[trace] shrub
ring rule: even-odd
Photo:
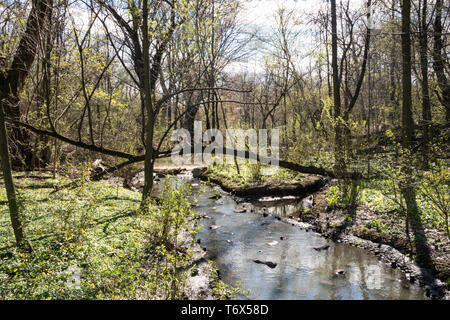
[[[377,232],[382,233],[386,231],[386,224],[381,222],[381,220],[377,219],[372,219],[372,220],[366,223],[365,226],[368,229],[375,229]]]

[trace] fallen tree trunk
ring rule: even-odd
[[[15,124],[23,127],[37,134],[50,136],[67,143],[78,147],[111,156],[127,159],[126,161],[111,167],[101,172],[95,173],[91,178],[95,180],[100,179],[103,175],[114,172],[126,166],[144,161],[146,155],[134,155],[119,151],[117,151],[78,141],[63,136],[56,132],[36,128],[31,125],[21,122],[7,119]],[[305,166],[287,161],[283,160],[278,160],[278,164],[273,162],[273,165],[298,172],[308,174],[315,174],[332,178],[347,179],[353,180],[362,178],[361,174],[357,172],[338,172],[319,167],[311,166]],[[227,148],[222,148],[222,154],[247,159],[255,159],[260,162],[265,163],[270,163],[273,159],[266,157],[251,152]],[[172,151],[162,151],[154,150],[154,159],[172,157]],[[190,151],[191,154],[199,153],[203,153],[206,147],[202,147],[201,151],[195,150],[193,146]],[[183,149],[175,155],[183,155]],[[215,153],[218,154],[217,148]]]
[[[357,180],[362,178],[361,174],[357,172],[343,172],[339,173],[335,171],[313,166],[305,166],[287,161],[279,160],[276,166],[302,173],[309,174],[314,174],[334,178]],[[270,158],[265,157],[246,151],[237,150],[235,149],[223,148],[223,154],[240,157],[246,159],[256,159],[261,162],[266,163],[270,162]],[[118,165],[109,168],[92,176],[92,179],[100,179],[103,175],[114,172],[128,165],[144,161],[144,155],[140,156],[136,156]],[[167,152],[161,152],[157,154],[156,158],[165,158],[172,155]],[[191,149],[192,154],[199,153],[192,150]],[[203,152],[205,147],[200,151]],[[184,153],[180,153],[181,156]]]

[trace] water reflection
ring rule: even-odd
[[[209,198],[217,193],[213,188],[203,186],[195,179],[192,184],[193,193],[198,198],[198,211],[207,214],[212,219],[202,219],[203,228],[199,231],[200,244],[207,249],[208,257],[213,259],[219,268],[223,282],[231,284],[240,281],[243,289],[250,289],[249,299],[404,299],[425,299],[424,291],[418,286],[409,284],[403,274],[380,261],[377,257],[361,249],[338,243],[331,242],[313,232],[309,232],[276,219],[273,215],[289,216],[295,212],[299,205],[296,199],[290,199],[284,204],[270,202],[238,204],[229,196],[224,196],[217,200]],[[277,263],[276,268],[270,268],[266,265],[254,263],[253,259]],[[318,251],[313,249],[328,244],[329,249]],[[235,212],[235,208],[247,207],[246,212]],[[271,214],[266,217],[262,214],[264,210]],[[212,225],[220,226],[216,229],[210,229]],[[344,274],[337,274],[336,270],[341,270]]]

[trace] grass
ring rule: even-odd
[[[145,211],[140,208],[141,194],[115,185],[88,181],[86,172],[80,176],[76,185],[56,191],[48,185],[66,185],[72,180],[62,177],[55,179],[45,176],[28,178],[22,173],[15,173],[15,182],[22,187],[17,189],[20,208],[27,238],[32,242],[33,253],[21,252],[15,246],[4,188],[0,183],[0,300],[17,299],[173,299],[188,298],[184,290],[185,281],[192,273],[192,250],[197,230],[195,213],[191,208],[189,187],[184,184],[176,184],[170,179],[164,184],[159,206],[151,202]],[[218,299],[227,299],[241,289],[227,286],[214,276],[215,269],[211,268],[211,296]]]
[[[149,242],[150,235],[158,228],[156,217],[161,217],[163,210],[151,204],[146,215],[139,211],[141,194],[124,188],[99,182],[91,182],[82,177],[78,186],[63,189],[57,192],[50,185],[66,185],[70,180],[66,178],[51,179],[44,176],[31,178],[26,178],[23,173],[15,173],[15,181],[19,187],[17,192],[26,234],[33,247],[33,253],[20,252],[15,246],[14,237],[10,222],[5,192],[0,184],[0,299],[146,299],[163,298],[168,296],[160,290],[164,277],[175,272],[166,264],[159,270],[148,270],[148,253],[151,248],[158,248],[162,250],[162,246]],[[170,208],[175,212],[184,205],[182,200]],[[168,285],[165,287],[172,290],[173,286]],[[166,256],[172,253],[165,252]],[[170,296],[174,297],[173,291]]]
[[[365,184],[362,189],[361,187],[359,203],[364,204],[383,215],[392,216],[396,216],[402,213],[404,209],[400,205],[402,200],[400,192],[393,189],[394,183],[391,179],[380,179],[378,180],[373,180]],[[430,201],[430,198],[426,197],[419,186],[424,184],[423,180],[418,177],[416,179],[416,200],[422,222],[428,225],[441,230],[445,232],[445,218],[442,214],[437,206],[436,202]],[[450,191],[444,184],[440,184],[439,194],[443,198],[449,199]]]
[[[149,285],[145,280],[143,264],[146,258],[145,253],[149,223],[145,216],[137,214],[140,194],[119,187],[96,182],[86,182],[75,188],[68,188],[52,194],[53,189],[44,188],[30,189],[18,189],[19,200],[26,233],[34,249],[32,253],[19,252],[14,245],[14,237],[10,224],[5,192],[0,188],[0,208],[0,297],[4,299],[105,299],[136,298],[144,297]],[[67,183],[67,178],[37,182],[30,179],[20,179],[20,185],[44,185],[48,183],[61,184]],[[77,281],[77,272],[81,278],[79,283],[72,284]]]

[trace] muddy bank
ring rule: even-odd
[[[190,251],[191,256],[187,266],[179,272],[185,272],[191,268],[191,272],[184,283],[183,290],[183,298],[189,300],[214,300],[220,298],[213,295],[212,290],[218,280],[217,272],[214,268],[212,264],[210,264],[206,258],[206,253],[197,242],[192,247],[192,240],[191,236],[183,232],[177,241],[184,244],[184,249]]]
[[[235,196],[246,198],[256,197],[275,196],[281,197],[288,196],[296,196],[300,197],[308,195],[319,190],[325,186],[326,182],[324,178],[317,176],[309,176],[300,182],[299,183],[281,184],[267,184],[245,187],[228,179],[206,171],[204,171],[198,174],[198,178],[203,181],[211,182],[220,186],[225,191]]]

